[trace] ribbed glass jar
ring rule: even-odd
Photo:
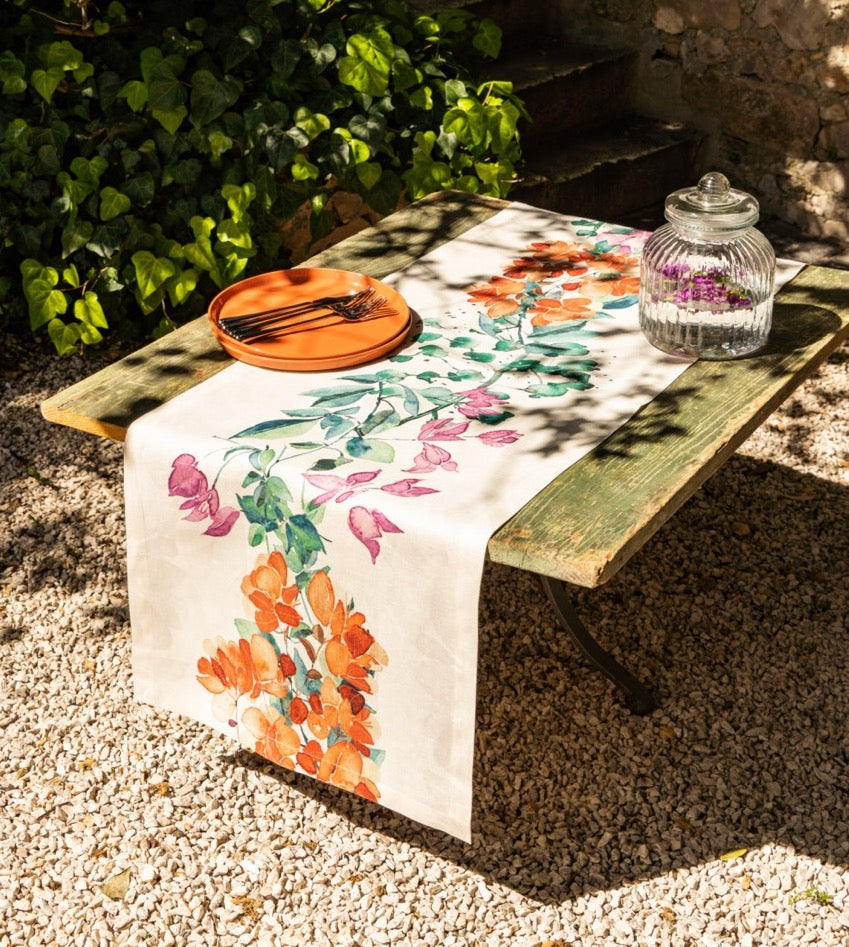
[[[667,198],[665,210],[668,223],[657,230],[645,244],[641,263],[640,326],[651,343],[661,350],[680,356],[718,360],[734,358],[755,352],[765,344],[771,327],[774,293],[775,253],[766,238],[752,226],[758,217],[758,203],[751,195],[732,190],[726,177],[714,171],[701,179],[698,187],[675,192]]]

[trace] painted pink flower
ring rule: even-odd
[[[431,420],[424,424],[418,436],[419,440],[424,441],[441,440],[460,441],[468,426],[469,421],[452,422],[449,418]]]
[[[417,486],[421,478],[408,478],[380,487],[381,490],[399,496],[412,497],[435,493],[440,491],[432,488]]]
[[[415,458],[413,467],[404,469],[404,472],[417,473],[426,473],[431,472],[438,468],[452,472],[457,471],[457,463],[453,461],[449,452],[435,444],[425,443],[421,452]]]
[[[330,474],[304,474],[304,479],[313,486],[325,491],[311,501],[315,505],[320,505],[334,499],[338,503],[350,498],[356,491],[357,487],[372,480],[379,475],[379,471],[370,471],[351,474],[345,478]]]
[[[502,446],[513,443],[522,436],[520,432],[511,429],[509,430],[489,430],[476,436],[488,446]]]
[[[170,496],[195,497],[208,490],[208,482],[206,476],[198,469],[196,457],[189,454],[180,454],[172,463],[172,470],[168,482],[168,491]]]
[[[348,518],[349,528],[354,536],[367,547],[374,565],[380,552],[379,539],[386,533],[400,533],[404,532],[378,510],[369,510],[361,506],[351,507]]]
[[[196,458],[189,454],[181,454],[172,463],[172,471],[168,481],[169,495],[187,497],[179,508],[190,512],[183,518],[194,523],[208,519],[212,521],[203,534],[215,537],[227,535],[239,516],[239,510],[221,505],[217,489],[209,488],[207,477],[198,469]]]
[[[459,407],[459,412],[467,417],[486,421],[504,415],[503,402],[508,400],[506,395],[490,392],[488,388],[480,387],[461,393],[465,399]]]

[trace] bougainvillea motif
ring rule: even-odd
[[[327,512],[346,507],[344,522],[372,565],[377,565],[384,542],[399,542],[405,531],[381,508],[385,497],[420,500],[436,493],[460,467],[459,444],[507,450],[523,436],[512,426],[511,391],[535,398],[554,398],[591,387],[596,364],[583,343],[592,334],[586,323],[635,304],[639,280],[633,230],[577,220],[575,241],[533,242],[497,276],[466,291],[475,318],[462,334],[444,329],[437,318],[428,320],[413,349],[400,352],[376,369],[335,377],[330,385],[305,392],[306,407],[290,407],[229,437],[218,474],[210,482],[193,455],[183,453],[174,460],[167,488],[191,522],[206,522],[205,535],[225,537],[243,516],[249,545],[258,551],[254,565],[240,581],[246,616],[235,619],[238,640],[207,640],[196,678],[212,696],[214,713],[236,731],[242,742],[266,758],[376,801],[383,751],[376,746],[379,735],[373,698],[388,657],[352,600],[335,589],[321,524]],[[232,507],[221,505],[216,484],[225,466],[239,463],[245,472]],[[280,476],[285,460],[299,457],[297,484]]]

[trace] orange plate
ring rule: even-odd
[[[357,365],[385,355],[402,344],[412,323],[408,305],[397,292],[376,279],[349,271],[319,268],[296,268],[260,274],[232,285],[212,299],[208,314],[213,333],[226,351],[235,358],[260,367],[293,371],[316,371]],[[281,337],[248,343],[235,340],[220,329],[217,319],[321,298],[357,292],[372,287],[386,301],[387,315],[358,322],[349,322],[337,316],[332,316]]]

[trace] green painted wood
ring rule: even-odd
[[[849,334],[849,272],[808,266],[777,295],[774,314],[774,326],[767,349],[756,357],[724,362],[697,361],[668,388],[601,445],[553,481],[494,535],[487,550],[494,561],[562,579],[589,588],[605,583],[779,405]]]
[[[42,402],[42,414],[47,420],[117,440],[123,440],[132,421],[216,373],[233,362],[212,336],[206,317],[201,317]],[[374,227],[353,236],[305,261],[300,265],[346,269],[380,278],[398,270],[438,246],[464,232],[506,206],[506,202],[453,192],[431,196],[386,218]]]
[[[734,451],[751,432],[849,335],[849,273],[809,266],[777,295],[773,330],[767,350],[757,356],[732,362],[696,362],[673,384],[596,449],[558,477],[492,536],[487,550],[492,560],[592,588],[608,580],[627,560]],[[199,319],[50,398],[41,408],[47,419],[121,441],[131,421],[232,363],[214,340],[205,319]],[[421,201],[308,260],[307,265],[343,268],[383,277],[493,215],[506,203],[449,191]]]

